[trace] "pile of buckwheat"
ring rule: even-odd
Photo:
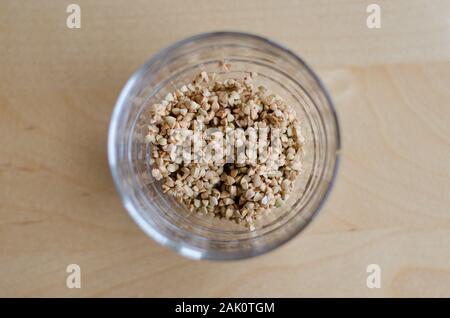
[[[264,86],[255,87],[253,80],[257,75],[254,71],[242,79],[228,79],[219,82],[215,73],[201,72],[192,82],[167,95],[162,102],[151,106],[148,130],[145,142],[150,145],[152,176],[162,183],[163,192],[173,196],[190,210],[203,214],[211,214],[217,217],[229,219],[246,226],[251,230],[255,229],[254,223],[265,211],[282,206],[292,189],[293,185],[301,170],[301,156],[303,140],[295,112],[278,96],[269,92]],[[180,143],[185,145],[188,138],[199,141],[194,132],[214,128],[215,132],[204,138],[203,142],[206,146],[211,145],[215,155],[223,153],[213,146],[224,145],[231,153],[231,161],[223,156],[206,156],[204,148],[189,150],[188,154],[180,155]],[[269,131],[268,136],[273,138],[271,143],[260,140],[255,148],[260,151],[257,160],[251,160],[252,132],[259,132],[260,138],[262,130]],[[229,131],[234,132],[234,138],[224,142],[222,138]],[[231,65],[222,63],[222,67],[227,71]],[[247,135],[238,135],[244,130],[248,131]],[[263,145],[267,151],[261,151]]]

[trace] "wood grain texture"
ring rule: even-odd
[[[1,1],[0,9],[0,296],[218,296],[450,296],[450,36],[450,1],[376,1],[382,6],[382,29],[370,31],[365,25],[367,1],[352,0],[330,1],[206,1],[80,1],[83,25],[79,31],[65,28],[67,1]],[[107,130],[114,103],[125,81],[148,57],[172,42],[192,34],[220,29],[239,30],[261,34],[285,44],[311,63],[330,90],[340,117],[343,141],[342,160],[335,188],[320,215],[300,236],[273,252],[251,260],[227,263],[197,262],[183,258],[149,240],[126,214],[114,189],[107,164],[106,150]],[[67,289],[65,268],[70,263],[80,264],[82,271],[82,289]],[[381,289],[367,289],[366,284],[366,265],[377,263],[383,268]]]

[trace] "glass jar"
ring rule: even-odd
[[[247,258],[267,252],[286,242],[303,230],[322,206],[331,187],[336,173],[340,143],[338,122],[332,102],[324,86],[308,65],[294,53],[280,45],[262,37],[249,34],[230,32],[218,32],[197,35],[178,42],[159,52],[139,69],[129,80],[121,92],[113,113],[109,129],[108,152],[109,162],[114,181],[125,207],[136,222],[147,234],[162,245],[170,247],[185,256],[195,259],[229,260]],[[224,60],[232,65],[230,72],[222,75],[234,78],[257,71],[256,84],[264,84],[270,91],[279,95],[295,110],[299,119],[305,143],[301,174],[294,186],[294,190],[282,207],[274,209],[256,222],[256,230],[252,231],[231,221],[196,214],[191,212],[163,192],[159,183],[150,176],[149,149],[143,141],[147,131],[149,105],[160,102],[169,93],[189,82],[201,71],[218,72],[218,62]]]

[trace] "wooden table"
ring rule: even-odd
[[[98,1],[76,0],[81,8],[81,29],[66,28],[68,1],[10,1],[0,3],[0,296],[331,296],[450,296],[450,2],[435,0],[376,1],[381,7],[381,29],[368,29],[366,7],[371,1],[350,0],[334,1],[260,0],[198,1]],[[190,261],[154,243],[137,227],[122,207],[113,185],[107,162],[106,147],[108,123],[117,96],[130,74],[161,48],[192,34],[223,29],[244,31],[261,34],[284,44],[305,58],[317,71],[331,91],[341,123],[343,142],[342,159],[335,188],[320,215],[302,234],[276,251],[250,260],[226,263]],[[81,289],[66,288],[66,266],[72,262],[81,266]],[[366,287],[367,266],[373,263],[381,267],[381,289]]]

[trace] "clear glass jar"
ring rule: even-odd
[[[176,43],[156,54],[131,77],[120,94],[111,119],[108,144],[109,163],[116,186],[126,209],[141,228],[156,241],[175,250],[185,256],[196,259],[226,260],[247,258],[267,252],[283,244],[304,229],[321,207],[332,185],[336,173],[340,143],[338,122],[332,102],[322,83],[306,63],[291,51],[265,38],[249,34],[229,32],[219,32],[197,35]],[[281,96],[295,109],[300,121],[305,142],[302,173],[295,185],[294,191],[282,207],[273,210],[257,222],[255,231],[251,231],[230,221],[198,215],[190,212],[169,196],[162,193],[161,187],[151,176],[151,168],[148,162],[149,150],[143,141],[147,131],[147,113],[149,106],[162,100],[166,94],[191,81],[200,71],[217,72],[217,63],[224,59],[233,66],[227,77],[239,77],[251,71],[257,72],[256,84],[264,84],[273,92]]]

